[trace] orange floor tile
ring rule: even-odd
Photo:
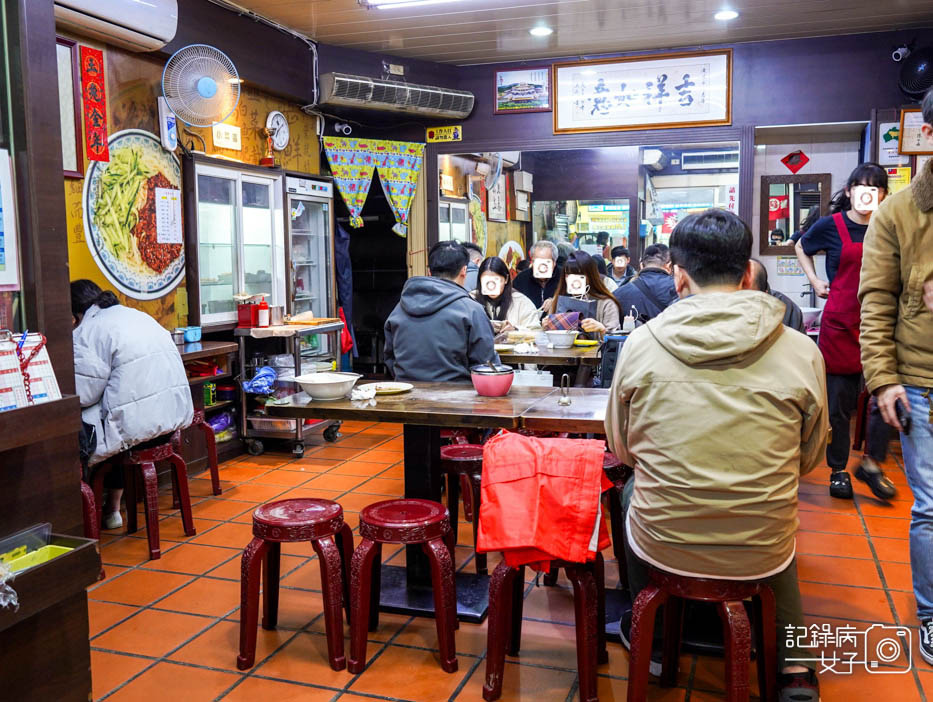
[[[378,631],[369,634],[369,667],[360,675],[332,671],[327,664],[318,563],[309,544],[290,544],[283,546],[279,623],[277,631],[258,630],[256,665],[248,672],[237,671],[240,553],[251,537],[250,515],[257,504],[282,497],[317,496],[338,500],[344,507],[346,520],[355,529],[363,506],[403,493],[401,426],[348,421],[337,444],[317,441],[300,460],[285,452],[237,459],[221,466],[223,495],[213,497],[206,474],[190,479],[197,536],[186,537],[167,493],[160,499],[162,558],[150,562],[142,515],[138,534],[104,533],[100,547],[108,578],[88,589],[94,699],[196,702],[252,700],[347,702],[384,699],[405,702],[481,701],[487,626],[462,623],[456,637],[460,670],[448,676],[438,666],[434,626],[430,620],[383,614]],[[885,466],[901,493],[889,504],[878,501],[857,480],[855,503],[828,496],[828,468],[819,468],[804,479],[800,489],[799,576],[807,623],[864,628],[873,623],[916,625],[907,540],[911,500],[896,450]],[[526,593],[521,657],[507,659],[502,701],[563,702],[578,699],[571,586],[563,577],[556,588],[537,586],[529,573]],[[821,674],[822,699],[852,702],[887,699],[902,701],[933,699],[933,670],[915,654],[915,670],[907,675]],[[661,689],[652,680],[649,701],[723,700],[723,661],[703,656],[683,655],[676,689]],[[599,700],[619,702],[626,696],[629,655],[622,646],[610,643],[610,664],[599,667]],[[461,523],[457,567],[472,569],[471,526]],[[385,546],[383,560],[404,564],[404,549]],[[617,585],[617,565],[611,560],[606,569],[608,587]]]

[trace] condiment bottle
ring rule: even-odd
[[[258,306],[258,319],[257,326],[261,328],[268,327],[270,326],[270,312],[268,304],[264,296]]]

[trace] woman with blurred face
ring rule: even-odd
[[[478,275],[478,288],[471,295],[483,306],[492,323],[495,333],[512,330],[540,329],[539,317],[535,305],[524,295],[513,288],[509,269],[501,258],[495,257],[488,257],[480,264]]]
[[[599,334],[620,329],[622,316],[619,302],[605,286],[595,261],[590,255],[582,251],[576,251],[569,256],[562,270],[562,276],[554,297],[545,303],[543,309],[549,313],[557,309],[559,296],[574,297],[585,301],[596,300],[597,304],[595,318],[586,318],[581,321],[581,328],[586,332]]]

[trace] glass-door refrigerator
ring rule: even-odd
[[[316,318],[337,318],[336,277],[334,257],[333,210],[333,184],[330,178],[288,172],[285,179],[287,226],[286,236],[290,274],[287,281],[288,313],[294,315],[311,311]],[[329,348],[330,339],[322,335],[310,337],[303,345],[303,357],[337,356],[338,350]]]

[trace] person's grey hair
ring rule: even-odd
[[[924,122],[933,126],[933,89],[931,89],[926,95],[922,103],[922,111]]]
[[[575,249],[572,245],[566,242],[561,242],[557,244],[557,248],[560,256],[562,256],[564,259],[569,258],[570,255],[574,253]]]
[[[470,242],[463,242],[462,245],[466,249],[470,259],[473,263],[478,263],[482,261],[484,257],[484,252],[477,244]]]
[[[539,240],[533,244],[529,252],[529,257],[534,259],[534,252],[537,250],[543,250],[546,248],[552,260],[556,262],[559,256],[559,251],[557,246],[555,243],[548,240]]]

